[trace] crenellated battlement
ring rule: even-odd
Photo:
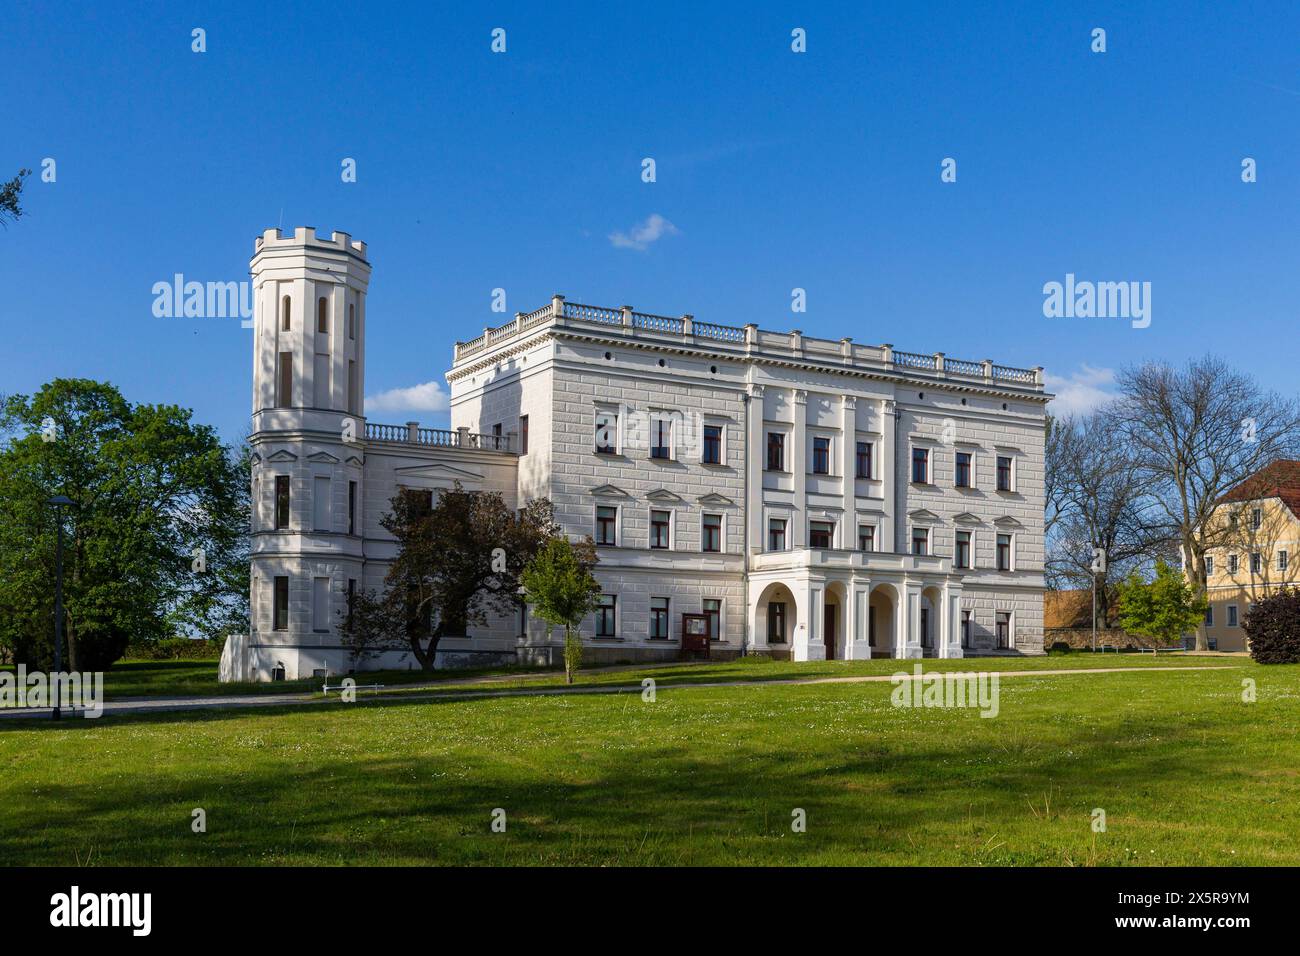
[[[353,240],[347,232],[333,231],[328,238],[322,238],[313,226],[301,226],[295,228],[292,235],[284,235],[279,228],[264,230],[263,234],[255,239],[255,255],[274,247],[288,247],[317,246],[354,254],[364,260],[366,256],[366,242],[359,240]]]

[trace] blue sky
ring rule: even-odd
[[[56,375],[110,379],[133,400],[185,404],[232,439],[246,426],[250,397],[250,333],[235,320],[155,318],[151,287],[177,273],[206,282],[245,279],[254,236],[275,225],[341,229],[369,242],[373,269],[368,312],[368,392],[442,382],[453,344],[509,317],[490,311],[493,288],[505,288],[509,313],[540,307],[554,291],[580,302],[765,327],[1048,369],[1073,403],[1123,364],[1218,352],[1286,394],[1295,393],[1300,109],[1300,15],[1295,4],[946,4],[393,4],[167,4],[72,7],[2,3],[0,178],[30,166],[25,218],[0,233],[2,392],[31,392]],[[1042,285],[1065,278],[1152,283],[1152,325],[1138,330],[1122,319],[1044,318]],[[613,240],[657,216],[672,225],[641,249]],[[371,410],[371,420],[446,422],[445,410]],[[790,313],[792,288],[807,289],[807,314]],[[1258,183],[1241,182],[1242,158],[1257,160]],[[342,158],[356,158],[357,183],[341,182]],[[57,182],[38,180],[43,158],[56,159]],[[943,158],[957,160],[957,182],[939,181]],[[1106,53],[1090,52],[1092,28],[1106,29]],[[192,28],[206,29],[207,53],[191,52]],[[506,54],[491,53],[491,30],[506,29]],[[642,158],[656,159],[657,183],[641,182]],[[793,28],[807,30],[807,53],[791,52]]]

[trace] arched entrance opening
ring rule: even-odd
[[[895,656],[895,626],[897,602],[897,592],[890,584],[880,584],[871,589],[868,604],[868,636],[872,657]]]
[[[757,636],[762,635],[768,645],[779,651],[791,649],[797,624],[796,602],[789,588],[780,583],[773,583],[766,586],[760,593],[753,612],[752,633]]]
[[[931,586],[922,590],[920,601],[920,620],[918,624],[918,636],[922,649],[923,656],[937,656],[939,643],[942,639],[941,631],[942,625],[941,613],[942,605],[942,593],[939,588]]]
[[[822,638],[824,643],[826,660],[844,659],[845,610],[847,605],[847,591],[843,583],[830,583],[826,588],[823,612]]]

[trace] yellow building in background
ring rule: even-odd
[[[1279,459],[1242,482],[1221,498],[1214,511],[1214,544],[1207,552],[1207,580],[1209,605],[1202,628],[1212,648],[1222,651],[1245,651],[1248,645],[1242,623],[1250,607],[1284,585],[1300,586],[1297,564],[1300,550],[1300,461]]]

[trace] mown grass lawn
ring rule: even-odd
[[[1263,667],[1238,659],[1234,669],[1003,678],[998,718],[983,719],[975,710],[894,708],[888,683],[661,688],[653,704],[634,694],[418,701],[364,699],[361,703],[0,725],[0,851],[6,864],[767,864],[1205,864],[1300,864],[1300,667]],[[191,810],[207,812],[207,833],[191,833]],[[1256,680],[1258,702],[1242,702],[1242,678]],[[491,832],[493,809],[506,810],[507,832]],[[1092,832],[1093,808],[1106,810],[1106,833]],[[807,832],[790,830],[794,809],[806,811]]]

